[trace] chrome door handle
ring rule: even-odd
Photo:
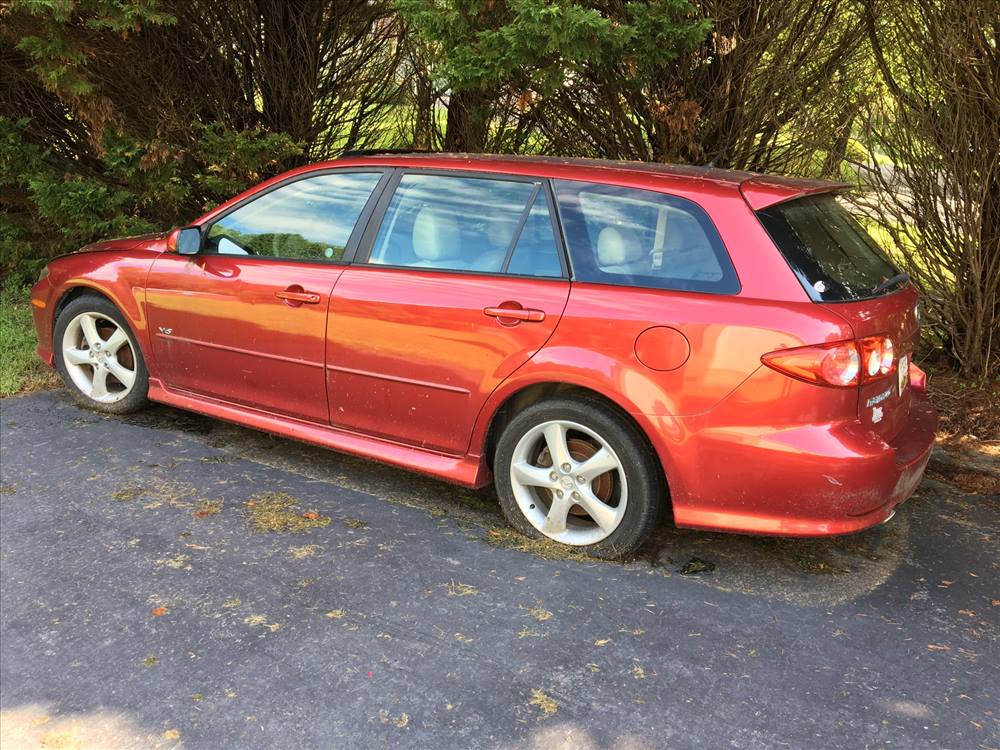
[[[541,322],[545,320],[545,315],[544,311],[536,309],[532,309],[504,307],[488,307],[483,310],[484,315],[501,319],[505,319],[529,322]]]
[[[316,293],[309,292],[299,289],[290,289],[292,288],[277,292],[276,291],[275,296],[289,304],[318,304],[321,300],[321,295]]]

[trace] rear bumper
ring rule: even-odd
[[[914,393],[906,426],[891,443],[856,422],[808,425],[782,430],[739,428],[708,428],[691,433],[672,457],[676,476],[670,477],[675,523],[684,527],[769,535],[809,537],[843,534],[861,530],[888,520],[897,506],[911,496],[922,479],[933,445],[939,417],[924,395]]]

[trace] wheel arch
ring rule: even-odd
[[[55,304],[51,323],[54,332],[57,321],[63,310],[74,300],[83,296],[89,295],[103,298],[120,310],[123,308],[110,296],[99,288],[80,283],[67,287],[62,291]]]
[[[124,304],[108,289],[88,283],[84,280],[75,280],[68,283],[61,289],[54,305],[51,323],[51,328],[53,335],[53,350],[56,345],[54,334],[58,319],[64,309],[73,301],[85,296],[93,296],[103,299],[115,307],[126,321],[139,347],[148,371],[152,369],[150,365],[151,360],[145,325],[140,313],[139,307],[133,299],[131,305]]]
[[[501,396],[494,395],[495,405],[483,420],[484,424],[477,431],[474,444],[479,446],[483,463],[492,471],[493,458],[499,437],[506,426],[516,415],[531,405],[547,398],[566,397],[597,401],[606,406],[635,427],[657,464],[666,492],[666,501],[670,503],[670,475],[650,433],[650,425],[626,405],[589,385],[557,380],[541,380],[512,387]]]

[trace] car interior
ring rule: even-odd
[[[474,215],[460,216],[453,207],[426,199],[410,199],[404,194],[386,214],[370,258],[370,263],[397,266],[477,271],[485,273],[500,273],[520,222],[520,216],[505,206],[480,205]],[[519,235],[507,273],[536,276],[560,276],[561,269],[545,196],[539,193]]]

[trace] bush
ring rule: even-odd
[[[0,116],[0,191],[8,207],[0,217],[0,269],[4,278],[20,284],[32,282],[45,261],[96,240],[165,230],[186,222],[279,169],[284,162],[301,154],[301,147],[284,134],[265,133],[258,129],[237,132],[219,123],[195,126],[198,139],[186,149],[154,141],[146,143],[111,128],[105,132],[99,159],[92,170],[68,171],[50,151],[34,144],[24,134],[31,124],[29,117],[16,121]]]

